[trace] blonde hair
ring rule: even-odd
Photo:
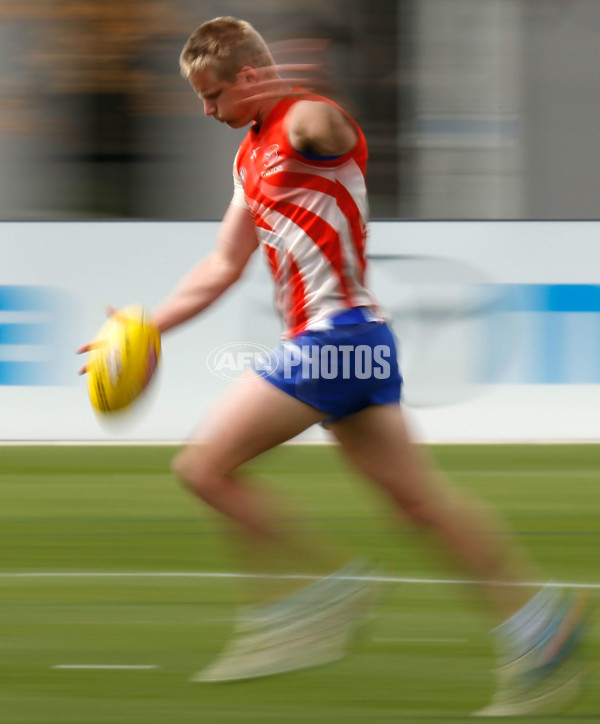
[[[208,69],[212,70],[218,79],[233,82],[241,68],[245,66],[262,67],[273,65],[274,61],[263,38],[248,22],[231,17],[218,17],[203,24],[196,29],[186,43],[180,57],[181,74],[188,79],[193,74]]]

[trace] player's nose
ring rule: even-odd
[[[204,111],[205,116],[211,116],[215,114],[216,110],[216,104],[213,100],[209,99],[203,99]]]

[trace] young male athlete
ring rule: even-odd
[[[181,55],[181,70],[204,105],[204,114],[235,129],[251,125],[234,161],[234,195],[221,225],[213,252],[196,265],[152,315],[162,334],[203,311],[239,279],[251,255],[260,248],[273,275],[285,340],[272,358],[233,385],[194,439],[182,449],[174,461],[174,471],[194,494],[238,525],[247,539],[247,547],[276,555],[282,542],[272,501],[237,473],[239,466],[317,423],[324,423],[352,463],[377,486],[414,522],[430,530],[470,575],[480,581],[502,624],[497,629],[502,667],[501,684],[496,700],[482,714],[520,714],[557,708],[577,687],[577,674],[567,654],[575,643],[583,618],[579,597],[569,598],[543,586],[532,599],[526,587],[510,586],[525,579],[524,565],[504,537],[484,534],[490,525],[444,481],[409,437],[400,400],[401,386],[393,334],[365,281],[365,248],[368,213],[365,179],[368,146],[358,124],[330,100],[310,93],[282,78],[262,37],[245,21],[224,17],[202,24],[188,40]],[[320,663],[340,656],[368,594],[352,566],[288,597],[248,610],[232,645],[197,679],[211,681],[248,678]]]

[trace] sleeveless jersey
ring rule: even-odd
[[[284,326],[284,337],[292,337],[307,329],[318,329],[327,318],[350,308],[364,306],[375,310],[376,302],[365,284],[365,247],[368,206],[365,176],[368,153],[364,134],[353,120],[358,137],[355,147],[345,154],[337,157],[316,157],[303,155],[292,147],[287,136],[286,117],[292,105],[301,100],[313,100],[336,104],[321,96],[307,95],[300,98],[284,98],[271,111],[261,126],[254,124],[241,144],[234,163],[234,202],[248,207],[253,216],[259,241],[275,283],[277,310]]]

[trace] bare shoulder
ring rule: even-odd
[[[300,100],[291,107],[288,117],[288,138],[295,149],[303,153],[326,156],[341,155],[351,150],[356,144],[358,137],[355,127],[347,116],[337,107],[324,101],[308,100]]]

